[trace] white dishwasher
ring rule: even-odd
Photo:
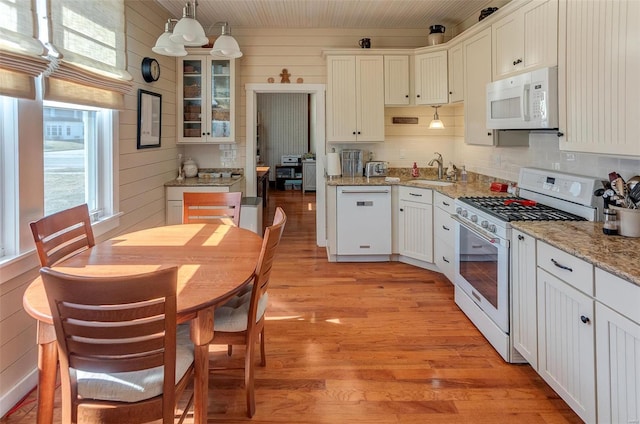
[[[337,255],[391,255],[391,186],[340,186],[337,190],[337,215],[336,219],[337,241],[336,251]]]

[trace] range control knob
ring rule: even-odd
[[[468,211],[466,210],[462,210],[460,214],[462,216],[466,218],[468,215]]]
[[[484,220],[480,223],[481,227],[486,229],[487,227],[488,229],[488,221]]]
[[[456,209],[456,213],[459,214],[461,214],[462,209],[461,207],[457,207]]]
[[[472,215],[470,218],[471,221],[475,223],[477,223],[478,219],[477,215]]]
[[[496,231],[496,227],[495,224],[491,224],[488,226],[488,230],[493,233],[497,232]]]

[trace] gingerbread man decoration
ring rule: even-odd
[[[282,71],[282,72],[280,75],[282,79],[281,78],[281,83],[290,83],[289,76],[290,78],[291,74],[289,74],[287,69],[285,67]]]

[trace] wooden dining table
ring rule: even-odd
[[[97,244],[90,249],[56,264],[53,268],[61,272],[88,277],[126,275],[149,272],[168,265],[178,265],[178,288],[177,299],[178,323],[190,322],[190,335],[195,347],[194,406],[194,423],[206,423],[207,417],[209,362],[208,357],[208,344],[213,339],[214,309],[235,295],[252,280],[262,244],[262,238],[252,231],[233,226],[213,224],[184,224],[152,228],[117,236]],[[37,423],[52,423],[58,357],[52,318],[42,281],[39,276],[29,285],[23,297],[23,305],[26,311],[37,320],[38,366],[39,373]]]

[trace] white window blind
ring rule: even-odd
[[[122,108],[124,103],[124,94],[130,91],[132,84],[132,77],[126,70],[125,21],[123,0],[50,0],[49,6],[50,38],[54,50],[59,53],[59,57],[53,59],[56,63],[50,75],[45,82],[45,99],[115,109]]]
[[[35,0],[0,0],[0,95],[24,98],[35,99],[35,77],[39,76],[49,65],[49,61],[41,57],[47,53],[43,45],[38,39],[35,14]]]

